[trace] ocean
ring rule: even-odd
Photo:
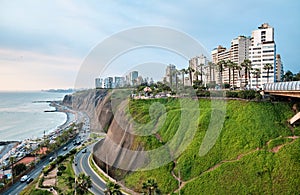
[[[29,138],[35,138],[43,136],[44,132],[49,133],[54,130],[60,125],[66,121],[67,117],[65,113],[57,112],[43,112],[46,110],[54,110],[55,108],[49,106],[49,103],[43,102],[35,102],[38,101],[43,101],[62,100],[65,94],[65,93],[36,92],[0,92],[0,141],[20,141]]]

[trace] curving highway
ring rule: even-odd
[[[78,163],[77,164],[76,166],[73,162],[73,168],[75,172],[76,176],[77,175],[80,173],[85,173],[85,174],[90,176],[92,181],[92,186],[90,189],[91,192],[96,195],[103,195],[105,194],[104,191],[106,187],[106,183],[102,180],[99,177],[92,169],[89,164],[89,157],[91,153],[90,151],[91,151],[93,145],[91,145],[87,147],[87,152],[85,153],[81,152],[84,150],[79,151],[73,160]]]

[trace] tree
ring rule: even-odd
[[[215,66],[216,65],[211,62],[208,62],[209,72],[210,78],[210,82],[213,81],[215,81],[215,77],[214,73],[216,72],[214,72]]]
[[[146,191],[145,192],[149,195],[156,194],[160,194],[157,183],[156,183],[154,179],[148,179],[146,183],[145,181],[142,185],[142,189]]]
[[[187,67],[189,68],[187,69],[189,74],[190,81],[191,87],[192,85],[192,72],[196,71],[191,67]]]
[[[258,89],[258,78],[260,78],[261,73],[260,69],[257,68],[253,70],[255,71],[251,73],[255,76],[253,77],[256,78],[256,86]]]
[[[232,86],[234,87],[235,83],[235,72],[236,70],[240,70],[241,69],[239,65],[236,63],[232,63],[232,68],[233,76],[233,80],[232,84],[233,82]]]
[[[274,69],[273,68],[272,64],[268,63],[264,65],[263,69],[266,70],[267,70],[267,83],[269,83],[269,74],[270,70]]]
[[[84,173],[80,173],[77,178],[75,182],[76,186],[76,189],[75,189],[78,194],[83,194],[87,192],[90,187],[92,187],[92,182],[90,176],[85,175]]]
[[[199,67],[200,67],[200,71],[198,71],[198,72],[200,76],[201,85],[203,82],[203,70],[204,64],[200,64]]]
[[[283,79],[283,81],[293,81],[294,74],[289,70],[284,74]]]
[[[112,181],[110,181],[106,183],[106,188],[105,192],[104,190],[105,194],[110,195],[120,195],[122,194],[120,190],[120,186],[116,183],[110,182]]]
[[[13,171],[14,175],[18,176],[20,174],[24,171],[25,171],[27,167],[26,166],[24,163],[20,163],[14,166],[14,170]]]
[[[184,79],[185,81],[184,77],[185,79],[185,74],[188,74],[188,70],[183,68],[183,69],[180,70],[181,74],[182,74],[182,78],[183,86],[184,88]]]
[[[249,79],[250,81],[250,72],[252,69],[252,65],[250,60],[249,59],[245,59],[241,64],[242,67],[245,68],[245,82],[247,86],[248,84]]]
[[[199,79],[198,76],[201,75],[200,71],[196,70],[194,74],[195,78],[196,76],[196,81],[200,80]],[[200,82],[202,80],[201,78]]]
[[[234,64],[231,60],[227,60],[225,66],[227,69],[228,67],[229,80],[229,84],[231,87],[231,70],[234,66]]]
[[[219,75],[221,87],[223,83],[222,77],[222,74],[224,70],[224,65],[225,67],[226,63],[224,60],[222,60],[217,63],[217,64]]]

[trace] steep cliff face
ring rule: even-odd
[[[87,90],[89,91],[78,92],[71,95],[66,95],[64,98],[63,103],[68,106],[73,108],[74,110],[78,110],[84,112],[89,116],[90,120],[90,127],[93,132],[101,132],[105,131],[105,133],[108,129],[109,124],[110,124],[113,117],[111,106],[110,97],[110,95],[107,90]]]
[[[107,132],[106,138],[95,145],[94,150],[94,158],[98,165],[104,169],[106,168],[106,164],[108,164],[110,168],[110,175],[120,178],[129,170],[134,170],[142,166],[146,160],[142,153],[135,151],[142,151],[143,147],[134,145],[136,137],[132,132],[133,128],[132,124],[127,116],[126,111],[127,102],[126,100],[119,102],[114,102],[114,106],[112,106],[112,94],[106,90],[90,90],[83,92],[78,92],[72,95],[65,96],[63,103],[68,106],[72,107],[74,109],[87,113],[90,119],[91,130],[95,132]],[[127,171],[120,171],[120,169],[127,170]],[[117,171],[118,175],[115,175]]]

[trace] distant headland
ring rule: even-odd
[[[63,93],[72,93],[76,90],[69,88],[71,89],[54,89],[42,90],[40,90],[44,92],[48,92]]]

